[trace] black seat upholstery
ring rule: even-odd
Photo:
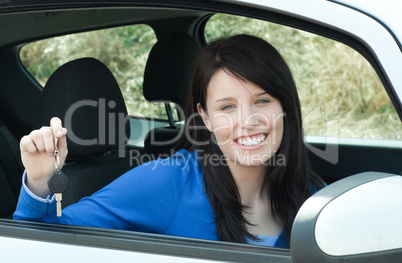
[[[144,77],[143,90],[144,97],[151,102],[158,101],[169,102],[173,102],[182,109],[184,109],[187,91],[189,89],[193,65],[196,58],[202,47],[192,37],[185,33],[178,32],[159,40],[154,46],[151,51],[146,65]],[[171,154],[180,133],[180,127],[170,121],[169,127],[156,128],[150,131],[145,138],[144,149],[147,154],[151,154],[156,158],[162,155]],[[170,108],[167,108],[168,117]]]
[[[21,179],[23,171],[23,167],[21,161],[19,147],[17,140],[10,132],[3,122],[0,119],[0,148],[1,146],[0,156],[0,218],[12,218],[12,215],[15,210],[21,186]]]
[[[34,127],[49,126],[49,120],[54,116],[59,117],[68,131],[67,142],[69,151],[66,164],[62,169],[69,179],[69,185],[67,192],[63,194],[63,207],[76,202],[83,197],[91,194],[103,187],[131,168],[125,148],[125,144],[130,133],[130,126],[127,118],[127,110],[120,89],[113,75],[104,64],[94,58],[81,58],[65,64],[55,71],[46,84],[41,97],[35,121]]]

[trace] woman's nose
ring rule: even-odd
[[[259,121],[261,117],[259,113],[254,111],[253,110],[251,107],[242,107],[240,110],[242,111],[239,116],[242,118],[239,121],[241,128],[247,129],[251,129],[259,125]]]

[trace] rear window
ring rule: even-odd
[[[124,97],[129,115],[139,117],[143,117],[159,119],[167,119],[165,107],[163,103],[150,103],[143,96],[142,88],[144,72],[146,63],[150,50],[157,41],[156,36],[153,30],[150,26],[143,24],[133,25],[66,35],[33,42],[22,47],[20,51],[20,58],[22,63],[27,70],[39,84],[43,87],[48,79],[55,70],[62,65],[77,58],[88,57],[92,57],[101,61],[110,69],[117,81]]]

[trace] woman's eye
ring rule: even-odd
[[[221,106],[221,110],[228,110],[233,108],[233,105],[226,105],[222,107]]]
[[[259,104],[264,103],[266,103],[271,102],[269,100],[265,99],[260,99],[255,103]]]

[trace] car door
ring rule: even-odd
[[[205,24],[215,13],[226,13],[256,19],[306,31],[316,35],[323,36],[351,47],[363,56],[373,68],[390,102],[392,109],[386,108],[382,114],[396,123],[393,127],[395,131],[391,137],[379,137],[372,139],[368,137],[342,137],[338,134],[343,127],[339,127],[340,117],[335,115],[340,108],[339,101],[333,98],[315,106],[304,116],[312,122],[323,118],[323,128],[338,122],[339,129],[324,132],[320,135],[313,134],[307,136],[306,140],[315,169],[330,183],[359,172],[374,171],[398,174],[402,171],[401,160],[402,147],[401,140],[402,131],[400,120],[402,113],[401,99],[402,95],[402,56],[398,40],[382,22],[362,11],[333,1],[171,1],[113,1],[109,2],[95,1],[60,1],[56,3],[36,0],[26,4],[18,1],[0,3],[0,15],[4,22],[14,14],[21,15],[36,12],[48,17],[57,16],[52,10],[57,10],[67,14],[74,14],[84,10],[92,11],[106,21],[106,17],[114,12],[128,12],[135,9],[154,9],[156,15],[164,10],[179,9],[206,13],[184,28],[201,43],[206,39],[204,34]],[[0,258],[15,262],[24,262],[28,259],[34,262],[43,261],[45,255],[52,257],[61,257],[57,261],[64,262],[75,260],[104,262],[112,260],[124,262],[130,260],[172,262],[188,261],[199,262],[219,261],[224,262],[292,262],[291,250],[221,242],[165,236],[142,233],[85,227],[53,225],[40,223],[13,221],[8,219],[0,219],[0,246],[3,252]],[[3,89],[13,87],[13,76],[3,76]],[[116,21],[98,22],[95,27],[109,26],[126,22],[116,18]],[[16,53],[10,53],[10,46],[3,46],[0,56],[10,55],[10,62]],[[0,63],[0,69],[5,73],[12,63]],[[60,33],[55,22],[51,35]],[[304,242],[302,237],[291,244],[297,246],[298,242]],[[314,114],[317,107],[319,119],[309,113]],[[51,17],[49,21],[63,22]],[[14,99],[3,97],[13,103]],[[16,61],[14,67],[21,66]],[[360,129],[356,122],[355,129]]]

